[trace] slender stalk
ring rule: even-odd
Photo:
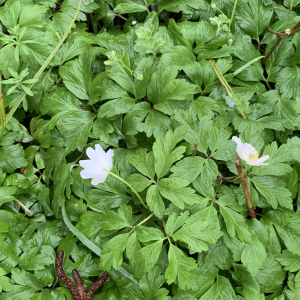
[[[293,8],[293,0],[291,0],[290,6],[290,10],[294,9]]]
[[[17,199],[14,200],[28,213],[32,215],[33,215],[33,214],[22,202]]]
[[[231,97],[235,94],[234,93],[231,87],[226,80],[223,75],[218,68],[214,60],[209,59],[209,62],[218,78],[225,89],[228,95]],[[244,119],[248,119],[248,117],[245,111],[241,110],[239,110],[239,112],[242,116]]]
[[[241,161],[239,156],[236,156],[235,161],[236,167],[241,180],[242,185],[246,199],[246,200],[248,207],[249,213],[251,217],[256,219],[256,215],[253,206],[249,191],[246,183],[241,164]]]
[[[235,1],[232,12],[230,22],[228,26],[227,34],[226,35],[226,39],[228,35],[230,30],[231,24],[232,24],[235,12],[237,3],[237,0],[235,0]]]
[[[134,227],[142,225],[144,223],[150,219],[154,214],[153,212],[151,215],[150,215],[145,219],[135,226]]]
[[[121,181],[127,185],[135,194],[139,199],[142,205],[147,209],[149,209],[147,205],[144,202],[140,196],[132,186],[126,181],[117,175],[111,172],[104,168],[103,170]]]

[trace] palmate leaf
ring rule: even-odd
[[[180,229],[173,234],[172,237],[175,241],[179,240],[186,243],[191,251],[198,252],[207,251],[208,249],[206,242],[213,244],[215,244],[217,241],[223,234],[219,229],[214,226],[209,226],[208,222],[199,221],[197,222],[183,225]]]
[[[176,178],[164,178],[159,181],[158,185],[158,189],[161,195],[165,198],[169,200],[175,205],[182,209],[184,208],[184,203],[191,205],[198,203],[200,203],[203,199],[203,198],[195,194],[195,191],[191,188],[187,187],[189,183],[188,181]]]
[[[28,166],[27,165],[27,161],[25,158],[25,154],[23,149],[21,145],[19,144],[15,144],[17,145],[13,145],[0,147],[0,168],[1,168],[5,171],[10,173],[14,172],[15,169]]]
[[[299,242],[300,244],[299,223],[299,218],[298,214],[294,213],[289,213],[279,210],[271,210],[265,214],[265,217],[261,220],[265,223],[275,227],[277,233],[285,245],[287,249],[292,253],[296,255],[300,255]]]
[[[283,207],[289,208],[292,209],[292,203],[291,192],[287,189],[285,188],[286,184],[283,181],[276,177],[270,176],[256,176],[258,177],[251,178],[251,180],[254,184],[256,188],[266,199],[269,204],[275,209],[278,207],[278,204]]]
[[[225,300],[229,299],[236,300],[238,299],[228,279],[222,276],[218,275],[215,284],[199,299],[202,300],[208,300],[212,299],[221,300]]]
[[[185,148],[184,146],[180,146],[175,149],[174,148],[178,142],[182,140],[183,135],[186,129],[182,126],[176,128],[174,132],[170,130],[166,133],[165,138],[158,136],[156,141],[153,145],[153,152],[155,159],[155,171],[158,177],[158,179],[166,175],[170,168],[173,163],[181,158],[182,158]]]
[[[160,13],[163,10],[171,11],[172,12],[189,11],[189,7],[192,7],[196,9],[201,9],[205,10],[208,9],[209,5],[208,4],[205,0],[192,0],[188,2],[187,2],[183,0],[163,0],[165,1],[160,0],[159,2],[158,9]]]
[[[292,97],[294,98],[300,95],[298,88],[297,88],[300,82],[300,69],[297,65],[292,67],[286,67],[280,72],[278,77],[276,79],[276,88],[281,92],[283,97],[287,99],[291,98]]]
[[[291,272],[295,272],[300,270],[300,255],[298,255],[294,254],[287,250],[283,250],[282,253],[283,254],[278,255],[275,257],[277,261],[281,263],[285,268],[284,269]]]
[[[232,237],[234,237],[237,235],[240,240],[249,243],[251,240],[251,235],[248,229],[248,227],[243,216],[231,208],[227,207],[227,203],[223,203],[222,198],[222,197],[215,203],[219,204],[220,212],[224,219],[226,226],[228,234]]]
[[[126,244],[129,237],[130,233],[123,233],[125,234],[120,234],[116,236],[111,239],[103,246],[102,253],[100,260],[100,265],[99,267],[103,270],[107,270],[107,271],[111,270],[111,267],[118,269],[122,265],[123,259],[123,253],[126,247]]]
[[[267,6],[269,7],[264,6],[263,0],[250,0],[248,4],[244,2],[240,2],[237,6],[236,14],[237,13],[236,17],[240,26],[241,26],[245,33],[249,35],[254,39],[259,40],[259,35],[268,25],[273,14],[272,6]]]
[[[167,283],[170,284],[174,282],[178,277],[179,287],[182,289],[188,288],[189,289],[195,289],[197,286],[197,272],[196,274],[197,265],[194,259],[185,255],[180,249],[172,244],[170,244],[168,255],[169,264],[166,270],[165,277],[167,279]]]
[[[150,272],[142,277],[139,282],[140,287],[147,300],[165,300],[167,295],[169,293],[167,289],[160,287],[162,286],[164,282],[164,278],[161,274],[161,270],[159,266],[155,266]]]
[[[147,7],[141,3],[143,3],[143,1],[135,0],[119,0],[115,3],[117,4],[115,8],[114,7],[114,12],[123,14],[126,13],[140,12],[148,9],[147,8]]]

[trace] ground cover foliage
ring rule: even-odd
[[[87,288],[104,270],[109,272],[109,280],[93,299],[185,300],[230,299],[243,300],[300,299],[300,226],[299,203],[300,141],[299,137],[300,115],[300,36],[298,32],[289,32],[299,21],[300,1],[244,0],[217,0],[212,2],[203,0],[109,0],[103,1],[83,0],[75,23],[63,44],[37,80],[35,75],[67,30],[78,7],[78,0],[0,0],[1,42],[0,59],[2,100],[0,109],[3,133],[0,142],[0,299],[40,299],[55,300],[72,299],[71,294],[58,279],[54,266],[56,255],[62,249],[65,253],[64,268],[68,276],[77,268]],[[145,207],[127,185],[110,175],[104,183],[93,186],[90,179],[81,179],[78,160],[87,159],[85,150],[98,144],[114,151],[112,172],[131,184],[145,203]],[[270,155],[267,166],[242,165],[247,171],[245,177],[258,219],[250,218],[235,164],[236,148],[231,136],[239,136],[243,142],[251,144],[262,154]],[[273,52],[272,48],[279,38],[274,32],[286,34]],[[25,205],[33,214],[26,212],[20,204]],[[5,111],[7,123],[4,130]]]

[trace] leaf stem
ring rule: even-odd
[[[149,209],[147,205],[144,202],[140,196],[132,186],[126,181],[117,175],[111,172],[104,168],[103,170],[121,181],[127,185],[135,194],[139,199],[142,205],[147,209]]]
[[[234,93],[231,87],[226,80],[223,75],[220,71],[216,64],[214,60],[209,59],[209,62],[214,71],[221,83],[225,89],[228,95],[231,97],[235,94]],[[238,110],[240,114],[241,114],[244,119],[249,119],[245,111],[241,110]]]
[[[150,219],[154,214],[154,212],[145,219],[135,226],[134,227],[140,226],[141,225]]]
[[[239,156],[236,156],[235,161],[236,167],[241,180],[242,185],[246,199],[246,200],[251,218],[255,218],[256,220],[256,215],[253,206],[249,191],[246,183],[241,164],[241,161]]]
[[[230,28],[232,24],[236,8],[237,2],[237,0],[235,0],[235,1],[232,12],[229,25],[228,24],[228,29],[226,35],[226,39],[229,33],[230,29]]]

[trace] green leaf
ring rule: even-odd
[[[246,298],[244,299],[255,300],[259,299],[260,295],[260,289],[259,285],[253,278],[246,268],[242,266],[235,264],[234,267],[234,272],[233,277],[237,282],[241,284],[242,287],[238,287],[236,290]]]
[[[300,95],[298,88],[297,88],[300,82],[300,69],[297,65],[292,67],[284,67],[276,78],[276,88],[281,92],[283,97],[287,99],[294,98]]]
[[[196,57],[191,50],[181,45],[178,45],[174,47],[169,49],[164,49],[164,54],[162,55],[160,63],[167,66],[174,65],[175,65],[181,70],[188,64],[196,61]]]
[[[146,133],[147,137],[151,137],[152,135],[155,137],[166,134],[166,133],[170,128],[170,118],[166,115],[156,110],[152,109],[151,109],[145,120],[144,129]]]
[[[191,205],[201,202],[203,198],[197,195],[195,195],[195,191],[192,188],[188,187],[189,183],[188,181],[177,178],[163,178],[165,179],[161,179],[158,183],[158,189],[161,195],[165,198],[169,200],[175,205],[181,209],[184,209],[184,203]]]
[[[114,10],[115,13],[119,13],[123,14],[128,13],[140,12],[148,9],[147,8],[147,7],[141,4],[141,1],[135,0],[117,0],[116,3],[117,4]]]
[[[198,177],[202,170],[205,159],[201,157],[197,156],[193,157],[188,157],[181,160],[173,166],[170,170],[173,174],[169,177],[174,177],[183,179],[187,181],[192,182]]]
[[[122,265],[123,259],[123,253],[126,247],[126,244],[129,237],[130,233],[123,233],[125,234],[120,234],[116,236],[111,239],[103,246],[102,255],[100,259],[100,269],[110,271],[112,267],[116,269],[120,269],[118,268]]]
[[[176,128],[174,132],[170,130],[166,133],[165,138],[158,136],[155,143],[153,145],[153,152],[155,159],[155,171],[159,179],[167,174],[172,164],[176,161],[182,157],[186,147],[180,146],[175,149],[174,148],[178,142],[180,142],[186,129],[182,126]]]
[[[237,298],[233,288],[230,283],[230,281],[226,278],[222,276],[218,275],[215,284],[199,299],[202,300],[208,300],[212,299],[221,300],[225,300],[229,299],[235,300],[239,299]]]
[[[165,277],[167,280],[168,285],[172,283],[178,278],[179,287],[182,289],[195,289],[197,285],[197,277],[196,273],[197,265],[194,259],[185,255],[181,250],[172,244],[170,244],[168,255],[169,264],[166,270]]]
[[[93,56],[91,51],[85,50],[79,57],[78,59],[69,61],[59,68],[59,73],[62,78],[64,83],[68,90],[78,97],[80,99],[89,99],[88,91],[90,87],[91,81],[91,67]]]
[[[156,216],[160,219],[163,217],[165,210],[165,205],[160,195],[159,190],[157,185],[151,185],[148,189],[146,199],[148,204],[151,211],[153,211]]]
[[[112,100],[109,101],[102,105],[101,106],[99,110],[98,116],[102,118],[105,117],[111,117],[119,114],[123,114],[128,112],[134,105],[136,101],[132,98],[128,96],[124,96],[124,97]]]
[[[163,275],[162,277],[160,267],[156,266],[147,274],[146,274],[140,279],[139,284],[141,289],[147,300],[166,300],[166,296],[168,295],[169,291],[166,289],[161,287],[165,281]]]
[[[34,248],[24,252],[23,253],[20,258],[19,264],[20,268],[22,268],[28,270],[43,270],[45,269],[45,265],[49,265],[54,263],[53,259],[46,254],[41,254],[43,253],[38,254],[38,248]]]
[[[126,180],[137,192],[141,192],[146,188],[154,182],[151,181],[147,178],[139,174],[131,174]]]
[[[192,0],[187,3],[186,1],[182,0],[164,0],[166,1],[161,1],[161,2],[158,6],[158,11],[160,12],[163,10],[165,10],[173,12],[177,12],[177,13],[181,11],[190,11],[189,7],[193,7],[192,8],[205,10],[209,7],[207,2],[203,0]]]
[[[235,39],[233,46],[234,51],[234,55],[242,61],[236,61],[235,65],[237,69],[252,60],[260,56],[260,52],[256,49],[251,42],[251,37],[247,35],[238,34]],[[257,61],[243,71],[237,75],[237,78],[247,81],[259,81],[264,80],[263,69],[260,62]]]
[[[250,0],[249,5],[244,2],[239,2],[236,12],[237,13],[236,18],[238,20],[238,24],[241,26],[245,33],[249,35],[254,39],[259,40],[259,36],[268,25],[273,14],[272,6],[265,7],[262,0]]]
[[[1,268],[0,269],[0,291],[1,293],[3,291],[8,292],[13,290],[13,286],[10,281],[10,278],[9,278],[5,276],[7,272]]]
[[[168,68],[159,67],[152,75],[148,87],[147,94],[149,101],[153,103],[153,104],[157,104],[161,102],[165,102],[168,100],[184,100],[188,99],[190,94],[193,94],[195,87],[194,85],[182,79],[175,79],[177,75],[178,71],[177,66],[168,66]]]
[[[130,206],[123,205],[118,209],[118,214],[114,212],[109,210],[105,210],[100,216],[100,219],[103,226],[103,229],[108,230],[116,230],[121,229],[125,227],[131,227],[131,224],[132,210]]]
[[[265,248],[256,235],[253,235],[250,244],[246,244],[242,253],[241,260],[243,264],[248,270],[253,277],[256,276],[256,275],[263,266],[265,261],[267,257],[267,254]]]
[[[165,236],[163,232],[156,228],[141,226],[143,225],[138,225],[140,226],[136,226],[135,230],[138,236],[138,238],[142,243],[146,243],[150,241],[157,240],[165,239]]]
[[[283,254],[278,255],[275,257],[277,261],[278,261],[285,267],[284,269],[291,272],[295,272],[299,270],[300,270],[300,255],[298,255],[294,254],[287,250],[283,250],[282,253]]]
[[[257,177],[259,176],[252,178],[251,179],[251,180],[254,184],[256,188],[266,199],[269,204],[275,209],[277,208],[278,204],[282,206],[287,208],[292,209],[292,203],[291,194],[289,190],[285,188],[286,184],[281,180],[278,178],[270,176],[265,176]]]
[[[147,149],[145,149],[139,148],[134,156],[132,156],[129,160],[130,163],[141,173],[151,179],[154,180],[155,169],[154,168],[154,159],[153,152],[151,152],[147,153]]]
[[[226,226],[228,234],[232,237],[235,237],[237,233],[237,235],[240,240],[249,243],[251,240],[251,236],[245,221],[244,217],[240,214],[236,212],[232,209],[222,204],[222,198],[221,198],[215,203],[219,203],[220,212],[224,219]]]
[[[15,187],[0,187],[0,205],[1,205],[6,202],[9,202],[14,201],[15,197],[16,196],[12,196],[17,192],[18,189]]]
[[[143,269],[146,273],[151,271],[154,267],[161,253],[161,251],[163,243],[163,239],[158,241],[157,241],[140,249],[139,252],[144,261],[144,264]]]
[[[197,222],[183,225],[180,229],[173,234],[172,237],[175,241],[179,240],[186,243],[189,249],[195,252],[207,251],[208,249],[206,242],[213,244],[215,244],[217,241],[223,234],[219,229],[214,226],[209,226],[208,222],[199,221]]]
[[[260,270],[258,274],[256,275],[255,280],[259,283],[261,291],[266,293],[270,293],[275,292],[277,288],[281,287],[282,284],[285,277],[286,272],[282,269],[279,263],[273,258],[268,257],[265,262],[263,266]]]
[[[25,158],[25,154],[23,148],[20,144],[15,144],[17,145],[13,145],[0,147],[0,168],[9,173],[13,173],[15,169],[27,166],[27,162]]]
[[[12,275],[12,279],[18,284],[23,286],[30,287],[34,289],[39,290],[43,288],[43,287],[37,277],[30,273],[23,270],[16,269],[11,271]]]

